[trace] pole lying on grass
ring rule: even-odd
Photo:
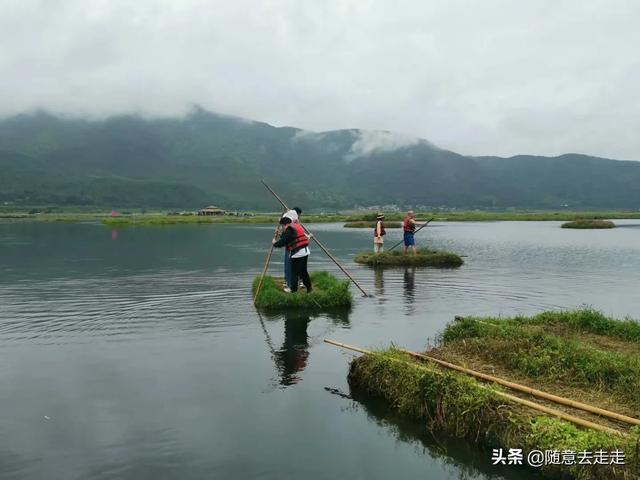
[[[429,224],[435,218],[431,218],[425,223],[417,229],[414,233],[414,235],[418,233],[418,232]],[[388,251],[390,251],[394,249],[402,243],[403,243],[404,240],[400,240],[400,241],[393,245]]]
[[[447,368],[451,368],[476,377],[492,381],[529,394],[579,409],[629,423],[640,424],[639,420],[596,407],[553,395],[521,385],[468,369],[431,357],[406,350],[398,349],[402,352],[418,358],[429,360]],[[512,401],[555,416],[585,427],[608,433],[626,437],[628,435],[624,432],[576,417],[565,413],[506,393],[491,389],[497,395]],[[342,348],[365,354],[375,353],[367,350],[331,340],[325,338],[324,342]],[[482,388],[489,388],[482,385],[478,385]]]
[[[305,226],[300,223],[305,232],[310,235],[315,242],[321,249],[340,269],[354,284],[362,293],[366,297],[370,296],[333,256],[315,236],[311,235],[311,233]],[[261,182],[286,210],[290,210],[287,206],[279,196],[261,179]]]
[[[254,295],[253,301],[255,306],[255,304],[259,293],[270,262],[274,247],[272,241],[265,263],[263,270],[261,274],[259,282],[256,288],[256,291]],[[278,228],[277,226],[274,233],[273,240],[275,240],[278,232]]]

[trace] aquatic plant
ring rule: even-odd
[[[538,450],[609,451],[620,449],[625,452],[627,464],[618,466],[602,465],[546,465],[541,468],[542,473],[552,476],[573,475],[578,478],[624,478],[634,470],[637,459],[636,444],[640,439],[638,431],[634,430],[630,438],[624,438],[601,432],[581,429],[558,418],[539,415],[524,407],[506,400],[497,395],[498,387],[481,384],[472,378],[460,373],[444,370],[432,364],[421,364],[394,349],[390,349],[359,357],[351,363],[348,378],[350,387],[384,399],[396,410],[425,426],[428,431],[445,433],[454,437],[465,438],[488,447],[521,448],[526,452],[534,449]]]
[[[331,309],[350,307],[352,303],[352,295],[349,288],[349,282],[339,280],[326,272],[315,272],[310,275],[313,287],[312,293],[308,294],[302,289],[295,293],[285,293],[282,289],[282,279],[277,279],[271,276],[265,276],[258,296],[256,300],[256,306],[262,309],[304,309],[308,310]],[[255,293],[259,280],[259,276],[254,280],[251,292]]]
[[[640,349],[637,344],[639,324],[630,320],[615,325],[616,320],[604,317],[591,310],[566,312],[547,312],[529,319],[520,317],[509,319],[467,317],[447,326],[442,335],[443,346],[452,349],[463,356],[477,357],[528,378],[561,383],[565,385],[586,388],[595,391],[604,391],[636,409],[640,409]],[[621,345],[599,339],[592,335],[610,336],[629,341],[629,345]]]
[[[386,251],[381,253],[367,252],[360,253],[354,258],[355,262],[372,266],[428,266],[444,268],[453,268],[461,266],[464,262],[462,258],[455,253],[425,249],[419,249],[416,255],[409,253],[405,254],[398,250],[390,251]]]
[[[616,225],[610,220],[596,219],[580,219],[566,222],[561,225],[562,228],[581,229],[606,229],[615,228]]]

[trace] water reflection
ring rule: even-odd
[[[296,384],[302,380],[302,374],[308,364],[312,342],[308,333],[308,326],[315,317],[323,317],[330,320],[332,324],[344,327],[349,327],[349,310],[342,310],[314,316],[307,312],[298,312],[292,311],[281,314],[264,314],[258,313],[268,346],[278,374],[278,384],[282,387],[287,387]],[[284,328],[284,334],[281,346],[276,348],[263,317],[270,321],[283,320]]]
[[[309,355],[309,345],[307,329],[311,319],[309,315],[303,313],[299,314],[287,313],[284,319],[284,339],[281,347],[274,352],[274,361],[280,376],[279,383],[285,387],[298,383],[301,379],[300,375],[305,369]]]
[[[384,296],[384,268],[374,268],[374,284],[375,292],[376,296]]]
[[[414,302],[415,304],[415,281],[416,267],[405,267],[403,274],[403,293],[404,303],[406,306],[406,313],[409,315],[414,313],[415,309]]]
[[[413,444],[419,454],[425,454],[437,461],[450,468],[451,478],[455,477],[462,479],[508,478],[512,480],[528,480],[539,477],[521,467],[494,466],[490,460],[491,455],[489,450],[479,448],[470,442],[440,434],[432,434],[427,431],[420,422],[414,422],[394,411],[384,400],[370,396],[359,389],[350,387],[348,395],[336,389],[324,388],[330,393],[352,401],[349,409],[354,410],[363,409],[369,419],[385,429],[393,436],[404,443]]]

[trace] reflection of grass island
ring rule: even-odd
[[[445,268],[453,268],[461,266],[464,262],[462,258],[454,253],[443,251],[437,251],[425,249],[419,249],[416,255],[410,253],[405,254],[397,250],[382,253],[364,252],[357,255],[354,260],[358,263],[373,266],[427,266]]]
[[[585,229],[606,229],[615,228],[616,225],[611,221],[607,220],[599,219],[582,219],[566,222],[561,225],[562,228]]]
[[[369,228],[373,229],[376,228],[376,221],[349,221],[344,224],[344,228]],[[403,227],[401,222],[385,222],[384,226],[387,229],[394,229]]]
[[[625,452],[625,465],[616,465],[617,473],[597,465],[546,465],[540,472],[551,478],[563,478],[566,474],[580,478],[633,478],[638,459],[637,443],[640,439],[640,428],[549,402],[491,383],[485,383],[463,373],[443,368],[430,361],[421,362],[393,348],[359,357],[350,365],[349,382],[352,389],[386,401],[394,410],[432,433],[442,433],[479,443],[481,447],[509,449],[513,444],[526,451],[537,450],[612,451],[619,449]],[[640,323],[631,320],[616,321],[590,309],[564,312],[546,312],[530,318],[465,318],[446,326],[437,347],[425,353],[432,357],[571,399],[637,418],[640,408],[640,348]],[[499,391],[518,396],[616,430],[627,436],[580,427],[554,416],[549,416],[499,395]]]
[[[352,295],[349,289],[349,282],[339,280],[326,272],[313,272],[311,278],[314,292],[306,294],[306,289],[302,287],[295,293],[285,293],[282,288],[283,279],[265,275],[256,303],[257,307],[268,310],[285,310],[290,309],[311,310],[334,309],[350,307],[352,303]],[[255,293],[260,278],[259,276],[254,280],[251,292]]]

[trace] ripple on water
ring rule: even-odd
[[[198,329],[205,333],[220,333],[239,326],[245,322],[243,315],[250,297],[242,276],[235,276],[235,281],[229,281],[229,277],[207,277],[173,273],[169,275],[141,275],[107,279],[99,277],[88,279],[55,279],[46,282],[32,281],[0,286],[0,295],[3,299],[0,311],[3,320],[0,324],[0,335],[4,341],[20,340],[43,341],[57,343],[75,342],[83,335],[100,336],[155,335],[165,331]]]

